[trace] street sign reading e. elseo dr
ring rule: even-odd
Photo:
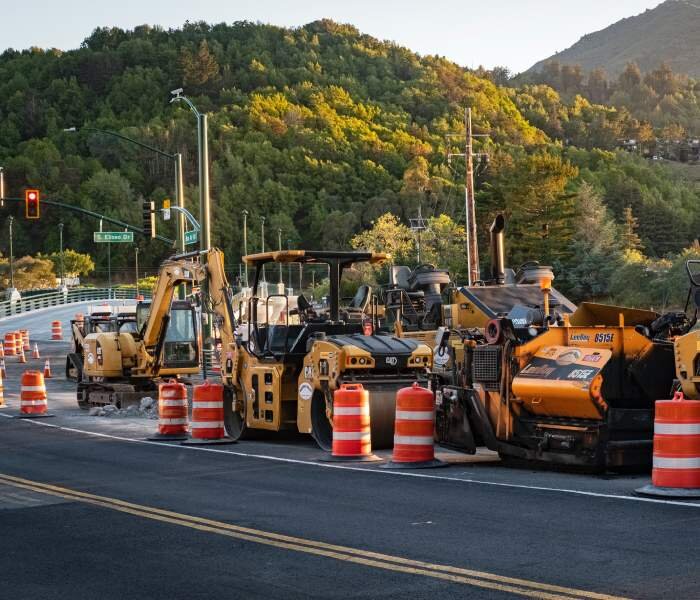
[[[134,235],[133,232],[98,232],[94,232],[94,242],[99,243],[133,243],[134,239]]]

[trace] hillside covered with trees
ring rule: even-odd
[[[309,248],[342,248],[383,238],[369,234],[379,226],[404,235],[408,218],[415,216],[420,202],[432,228],[426,239],[427,257],[450,267],[459,280],[466,271],[458,253],[464,225],[464,161],[447,159],[448,153],[462,152],[464,107],[472,107],[475,131],[490,135],[478,138],[476,151],[489,157],[477,165],[477,206],[483,258],[489,222],[498,211],[506,212],[509,262],[513,266],[532,258],[555,266],[558,285],[577,298],[594,296],[657,306],[669,301],[662,280],[642,281],[640,277],[660,277],[696,242],[700,226],[700,198],[694,184],[667,168],[614,149],[617,138],[633,135],[647,124],[646,117],[577,95],[562,95],[544,82],[512,87],[497,72],[471,71],[437,56],[419,56],[405,48],[364,35],[351,26],[321,20],[293,30],[244,22],[228,24],[187,23],[176,31],[143,26],[131,31],[98,28],[78,50],[9,50],[0,55],[0,165],[5,167],[7,196],[19,196],[23,186],[37,186],[48,196],[139,225],[142,197],[159,202],[172,195],[172,165],[161,157],[80,127],[110,128],[170,152],[184,153],[188,206],[197,215],[196,123],[185,107],[169,104],[170,90],[182,86],[200,110],[209,112],[214,243],[224,248],[233,274],[242,252],[243,209],[249,210],[249,251],[261,249],[260,215],[266,217],[266,247],[276,247],[279,229],[284,244]],[[15,255],[27,254],[40,240],[47,255],[58,249],[58,220],[65,222],[65,246],[94,255],[98,274],[105,275],[106,247],[95,247],[87,221],[47,207],[40,222],[29,224],[15,211]],[[169,251],[161,242],[140,240],[141,258],[152,271]],[[113,266],[130,272],[134,249],[112,245]],[[396,251],[396,261],[415,261],[412,237]],[[7,203],[1,211],[2,227],[14,209]],[[172,235],[171,224],[160,223],[161,232]]]

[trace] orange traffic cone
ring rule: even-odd
[[[23,347],[20,347],[19,359],[19,363],[21,363],[23,364],[27,362],[26,356]]]
[[[44,379],[52,378],[50,362],[51,361],[47,358],[45,362],[44,371],[43,375]]]
[[[32,354],[32,358],[35,359],[40,359],[40,355],[37,342],[36,344],[35,342],[34,348]]]
[[[6,372],[6,369],[4,357],[0,359],[0,374],[4,380],[5,379],[7,378]]]
[[[4,345],[2,344],[0,344],[0,358],[4,358],[5,355],[4,350]]]

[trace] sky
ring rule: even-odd
[[[360,31],[381,39],[391,40],[421,54],[438,54],[467,67],[507,65],[513,72],[523,71],[536,62],[572,45],[584,34],[599,30],[622,18],[638,14],[659,4],[661,0],[401,0],[299,0],[295,2],[279,0],[72,0],[0,0],[0,48],[24,49],[32,46],[74,49],[97,27],[114,26],[129,28],[143,24],[179,27],[186,21],[229,22],[241,20],[258,21],[283,26],[299,26],[324,17],[355,25]]]

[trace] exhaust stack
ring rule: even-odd
[[[491,279],[497,284],[505,284],[505,261],[504,236],[505,220],[503,214],[497,215],[489,229],[490,235],[490,251],[491,273]]]

